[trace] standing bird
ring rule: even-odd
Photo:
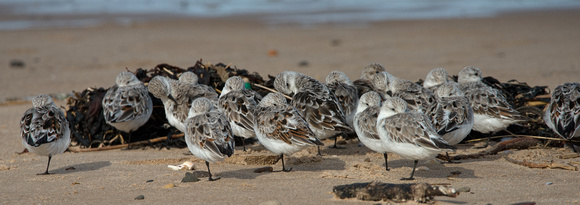
[[[213,106],[210,100],[202,97],[193,101],[189,113],[189,117],[186,121],[185,141],[191,153],[197,157],[205,161],[209,175],[209,181],[217,180],[220,178],[213,178],[210,170],[209,163],[223,161],[226,157],[230,157],[234,152],[234,143],[232,130],[226,117],[219,111],[212,109]]]
[[[289,155],[310,146],[323,145],[310,128],[299,112],[292,106],[288,105],[284,96],[279,93],[269,93],[261,101],[255,111],[254,126],[258,139],[267,149],[280,156],[282,160],[282,171],[286,172],[291,171],[291,168],[287,169],[284,163],[284,155]]]
[[[278,74],[274,82],[274,87],[281,93],[292,96],[291,105],[295,107],[302,115],[318,139],[325,139],[335,137],[340,134],[353,132],[352,128],[348,126],[344,113],[335,95],[322,83],[304,74],[292,71],[285,71]],[[334,146],[336,148],[336,137]]]
[[[530,120],[528,118],[522,115],[510,105],[501,91],[495,89],[482,82],[481,70],[479,68],[472,66],[467,66],[459,72],[459,88],[469,100],[474,113],[474,121],[473,130],[483,133],[495,133],[499,131],[504,130],[511,124]]]
[[[338,71],[331,71],[326,78],[326,85],[331,92],[335,95],[343,111],[346,118],[347,123],[352,127],[353,123],[353,119],[356,112],[359,97],[357,89],[345,73]]]
[[[369,91],[361,96],[358,105],[356,113],[354,120],[354,127],[356,132],[359,139],[365,146],[374,151],[383,154],[385,161],[385,169],[389,172],[388,163],[388,157],[387,152],[391,151],[383,143],[386,141],[381,140],[377,131],[377,119],[380,111],[381,105],[381,96],[377,93],[373,91]]]
[[[376,63],[372,63],[362,69],[362,73],[360,78],[354,81],[353,84],[357,87],[357,91],[359,95],[359,99],[364,93],[371,91],[376,91],[378,90],[374,87],[372,82],[375,75],[381,72],[384,72],[385,70],[384,66],[380,64]]]
[[[127,142],[129,142],[131,137],[132,132],[138,129],[148,121],[152,113],[153,108],[153,104],[147,89],[141,81],[131,72],[121,72],[116,78],[116,84],[107,91],[102,101],[103,113],[106,122],[121,131],[128,133],[129,135]]]
[[[206,92],[204,88],[186,82],[182,82],[162,76],[157,76],[150,80],[148,86],[149,92],[154,96],[160,99],[163,103],[167,120],[168,120],[169,124],[184,133],[186,128],[185,122],[188,117],[188,115],[192,102],[196,99],[202,97],[217,99],[217,93]]]
[[[43,156],[48,156],[48,164],[45,172],[37,175],[45,175],[50,174],[48,171],[52,156],[58,154],[63,153],[68,147],[70,143],[70,130],[68,121],[66,119],[64,112],[57,107],[52,99],[47,95],[39,95],[32,99],[33,108],[28,109],[24,114],[20,122],[22,143],[26,149],[35,154]]]
[[[234,76],[227,79],[218,101],[218,108],[229,120],[234,136],[242,137],[244,139],[256,137],[256,134],[254,130],[254,110],[262,99],[261,95],[254,91],[246,89],[244,80],[238,76]],[[245,152],[245,142],[243,145]]]
[[[551,100],[545,112],[544,118],[545,124],[549,127],[562,138],[570,141],[574,138],[578,138],[580,134],[578,131],[580,128],[580,83],[574,82],[572,83],[565,83],[556,87],[551,96]],[[575,152],[580,152],[573,144],[571,147]]]
[[[403,178],[400,180],[413,180],[415,170],[418,160],[433,158],[440,152],[449,151],[453,151],[454,147],[444,140],[437,132],[426,115],[413,110],[408,110],[406,102],[402,99],[398,97],[390,97],[384,101],[377,119],[377,130],[381,139],[386,148],[401,157],[414,160],[413,170],[409,178]]]
[[[435,90],[435,95],[437,98],[437,103],[433,104],[427,111],[426,114],[430,119],[439,135],[451,145],[457,145],[470,133],[474,123],[474,115],[469,101],[463,94],[455,84],[447,83],[438,86]],[[448,162],[452,162],[447,152],[446,154]]]

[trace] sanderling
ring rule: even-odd
[[[467,66],[459,72],[459,88],[469,100],[474,114],[474,124],[472,129],[482,133],[494,133],[506,129],[511,124],[519,122],[528,121],[527,117],[523,116],[511,106],[501,92],[483,83],[480,69],[472,66]]]
[[[211,182],[220,178],[213,178],[210,170],[209,163],[219,162],[230,156],[234,153],[234,143],[233,134],[229,123],[227,117],[217,110],[213,109],[213,105],[209,99],[202,97],[193,100],[189,114],[189,118],[185,121],[186,126],[185,139],[188,148],[193,155],[205,161],[209,175],[209,179]]]
[[[438,67],[439,68],[432,69],[427,75],[424,82],[423,83],[423,87],[428,89],[433,92],[437,89],[440,85],[448,83],[457,84],[458,87],[458,85],[448,73],[444,68]]]
[[[345,73],[338,71],[331,71],[326,78],[326,85],[329,89],[337,98],[346,118],[347,123],[351,126],[353,125],[353,119],[356,112],[356,109],[359,97],[357,89]]]
[[[146,123],[149,119],[152,113],[153,108],[153,104],[148,92],[147,88],[132,72],[121,72],[116,78],[116,84],[107,91],[102,101],[103,113],[106,122],[121,131],[128,133],[129,135],[127,142],[129,142],[131,137],[131,132],[136,130]]]
[[[194,73],[190,71],[182,73],[179,77],[179,82],[189,83],[195,86],[196,86],[196,90],[203,92],[202,96],[209,99],[212,103],[213,105],[217,107],[217,103],[219,96],[216,91],[215,89],[210,86],[204,84],[200,84],[198,83],[199,79],[199,77]]]
[[[234,76],[226,80],[224,87],[219,98],[218,105],[219,110],[224,113],[229,120],[234,135],[246,139],[256,137],[256,133],[254,131],[254,110],[259,102],[262,98],[261,95],[254,91],[246,89],[244,80],[238,76]],[[245,143],[243,146],[245,152]]]
[[[310,146],[323,145],[310,128],[306,121],[302,118],[300,113],[293,106],[288,105],[284,96],[279,93],[269,93],[261,101],[255,111],[255,119],[254,128],[258,139],[267,149],[280,156],[282,160],[282,171],[290,171],[291,169],[286,169],[284,162],[284,154],[289,155]]]
[[[274,87],[281,93],[292,96],[291,104],[300,112],[312,130],[319,139],[325,139],[345,133],[349,133],[353,132],[346,122],[345,117],[336,97],[329,90],[324,84],[304,74],[292,71],[285,71],[278,74],[274,82]],[[335,143],[334,147],[336,147],[336,138]]]
[[[457,145],[470,133],[474,123],[474,115],[469,101],[463,94],[455,84],[447,83],[438,85],[434,95],[437,97],[437,103],[433,104],[427,111],[426,114],[431,120],[438,134],[451,145]],[[452,162],[449,157],[448,153],[446,153],[449,162]]]
[[[580,132],[577,131],[580,129],[580,83],[574,82],[572,83],[565,83],[556,87],[553,91],[550,103],[545,111],[544,120],[547,126],[564,139],[568,140],[580,136]],[[572,144],[572,148],[576,152],[580,151],[578,150]]]
[[[59,109],[48,95],[39,95],[32,99],[33,108],[28,109],[24,114],[20,122],[22,143],[26,149],[35,154],[43,156],[48,156],[48,164],[45,172],[38,175],[41,175],[51,174],[48,172],[51,159],[53,155],[63,153],[68,147],[71,141],[69,124],[63,111]]]
[[[402,180],[413,180],[414,173],[418,160],[433,158],[440,152],[451,151],[455,148],[446,142],[441,136],[437,134],[435,129],[426,115],[416,111],[407,109],[407,103],[402,99],[398,97],[390,97],[384,101],[377,119],[377,130],[381,139],[388,150],[402,157],[415,160],[413,170],[409,178],[402,178]]]
[[[373,83],[378,90],[383,92],[387,96],[399,97],[406,101],[410,109],[424,113],[428,107],[437,102],[436,101],[434,94],[429,90],[417,84],[410,81],[398,78],[386,72],[382,72],[374,76]]]
[[[377,118],[379,114],[381,105],[381,97],[378,93],[373,91],[369,91],[361,96],[357,107],[356,114],[354,118],[354,127],[356,132],[359,139],[365,146],[374,151],[383,154],[385,161],[385,169],[389,172],[388,163],[388,157],[387,152],[391,151],[386,148],[383,144],[384,141],[381,140],[377,131]]]
[[[383,65],[376,63],[372,63],[362,69],[362,73],[360,78],[352,82],[357,88],[359,98],[365,93],[369,91],[377,91],[375,87],[373,85],[372,81],[375,75],[381,72],[385,71],[385,69]]]
[[[160,99],[163,103],[167,120],[168,120],[169,124],[173,126],[185,134],[185,121],[188,117],[188,113],[191,107],[191,102],[196,99],[201,97],[212,98],[216,98],[217,93],[209,93],[203,88],[190,83],[177,81],[163,76],[157,76],[150,80],[148,87],[149,91],[154,96]]]

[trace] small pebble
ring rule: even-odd
[[[273,168],[268,166],[269,167],[264,167],[258,168],[254,170],[254,173],[271,172],[273,171]]]
[[[281,205],[282,203],[280,201],[276,200],[269,200],[271,201],[267,201],[260,203],[258,204],[260,205]]]
[[[152,180],[147,180],[146,183],[149,183],[155,181],[151,179]]]
[[[172,188],[177,186],[173,183],[169,183],[171,184],[167,184],[162,187],[164,188]]]
[[[17,59],[12,59],[10,62],[10,67],[15,68],[23,68],[25,65],[24,61]]]
[[[305,67],[309,66],[309,62],[307,60],[303,60],[299,62],[298,65],[300,67]]]
[[[455,190],[458,192],[470,192],[470,187],[462,187]]]
[[[181,181],[182,183],[187,182],[196,182],[201,180],[197,177],[197,175],[196,174],[188,172],[186,172],[184,177],[183,177]]]
[[[338,39],[334,39],[332,40],[331,41],[331,46],[339,46],[341,43],[342,42]]]
[[[144,199],[144,195],[138,195],[137,198],[136,196],[134,200],[143,200]]]
[[[543,185],[552,185],[554,183],[552,182],[548,182]]]

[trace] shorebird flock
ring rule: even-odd
[[[284,156],[312,146],[323,146],[322,140],[335,137],[343,135],[356,134],[359,141],[369,149],[384,155],[385,169],[389,170],[387,153],[392,153],[414,161],[412,173],[401,180],[412,180],[419,160],[431,159],[442,153],[454,152],[458,144],[473,130],[483,133],[495,133],[506,129],[509,125],[530,120],[511,106],[501,92],[483,83],[481,69],[469,65],[459,72],[457,83],[443,68],[436,68],[428,73],[422,85],[390,75],[381,64],[370,64],[362,69],[362,76],[353,82],[341,71],[332,71],[323,83],[302,73],[287,71],[278,74],[273,82],[276,91],[263,96],[245,86],[246,82],[239,76],[230,77],[219,95],[212,87],[196,83],[199,77],[190,72],[182,73],[178,80],[156,75],[146,86],[132,72],[122,72],[117,76],[115,85],[109,89],[102,101],[104,119],[115,128],[129,134],[139,128],[150,118],[153,109],[150,94],[162,101],[169,124],[185,134],[185,140],[192,154],[206,162],[210,181],[216,180],[210,170],[210,163],[222,161],[234,153],[234,136],[246,138],[257,138],[260,144],[281,158],[283,172],[292,171],[284,162]],[[29,151],[49,158],[45,174],[49,174],[51,156],[65,152],[70,143],[70,130],[64,112],[57,107],[48,95],[39,95],[32,100],[33,106],[25,112],[20,122],[22,143]],[[580,83],[565,83],[555,88],[544,116],[545,123],[562,138],[568,140],[580,136]]]

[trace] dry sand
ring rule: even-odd
[[[250,19],[196,19],[144,23],[127,26],[108,25],[86,28],[44,29],[0,31],[0,65],[3,69],[0,78],[0,100],[23,98],[44,93],[64,93],[83,90],[88,87],[107,87],[113,84],[116,74],[126,69],[151,68],[160,63],[167,63],[182,67],[192,66],[201,57],[207,63],[221,62],[261,73],[274,75],[283,70],[299,71],[321,80],[332,70],[344,71],[352,80],[359,77],[361,68],[370,63],[381,63],[394,75],[411,80],[422,79],[431,68],[444,67],[453,75],[466,65],[480,66],[485,76],[493,76],[503,82],[514,79],[533,85],[547,85],[552,89],[558,84],[580,80],[580,13],[576,10],[510,14],[492,18],[469,19],[389,21],[370,23],[363,25],[321,25],[304,28],[296,25],[266,26]],[[29,154],[15,155],[23,149],[19,137],[19,121],[22,113],[32,105],[27,102],[0,105],[0,200],[9,204],[102,204],[106,203],[125,204],[135,203],[256,204],[272,200],[287,204],[349,204],[370,202],[336,199],[331,192],[334,185],[376,180],[392,183],[402,183],[399,178],[408,176],[413,162],[390,155],[391,172],[384,172],[382,156],[358,145],[356,141],[347,141],[348,150],[324,149],[325,157],[313,157],[314,148],[297,153],[287,161],[295,170],[289,173],[277,172],[253,173],[255,169],[266,165],[245,165],[240,162],[246,155],[269,154],[258,145],[252,147],[253,151],[244,154],[239,147],[233,159],[212,165],[212,171],[223,179],[213,182],[203,179],[195,183],[180,183],[185,171],[173,171],[167,168],[167,164],[178,164],[186,160],[193,160],[199,172],[205,171],[205,165],[193,156],[184,154],[188,149],[154,150],[120,150],[80,153],[67,152],[52,158],[51,176],[38,176],[34,174],[44,171],[47,158]],[[414,182],[447,183],[456,188],[468,186],[472,190],[455,198],[437,197],[438,204],[505,204],[530,201],[546,204],[580,203],[580,176],[578,171],[551,169],[532,169],[507,162],[504,157],[549,160],[570,152],[563,149],[536,149],[509,152],[474,160],[465,160],[460,164],[440,164],[434,161],[421,161]],[[15,58],[25,62],[24,68],[13,68],[8,65]],[[475,152],[470,145],[464,145],[459,152]],[[458,177],[448,178],[452,171],[462,172]],[[133,199],[143,194],[146,198],[140,202]],[[278,171],[282,167],[279,162],[272,167]],[[175,188],[161,188],[175,182]],[[298,66],[301,61],[309,62],[307,66]],[[277,57],[267,54],[276,49]],[[577,157],[568,161],[580,161]]]

